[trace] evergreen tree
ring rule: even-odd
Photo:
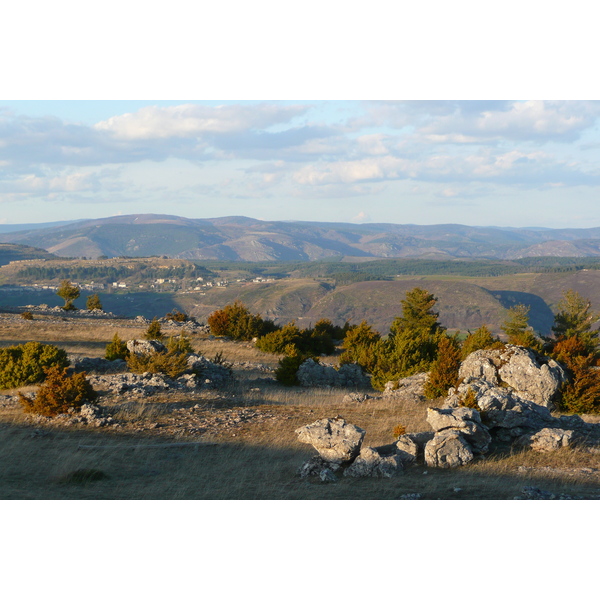
[[[429,378],[424,388],[424,393],[426,397],[434,399],[445,395],[450,387],[457,387],[459,382],[458,372],[461,364],[461,350],[460,345],[456,336],[452,337],[443,334],[439,339],[437,357],[433,363],[429,374]]]
[[[61,283],[57,291],[57,295],[65,300],[65,305],[63,306],[63,310],[77,310],[73,303],[73,300],[77,299],[80,295],[80,289],[78,286],[72,285],[68,279],[64,279]]]
[[[118,359],[126,359],[129,354],[126,343],[120,338],[117,332],[116,332],[111,342],[106,346],[105,351],[105,359],[112,361]]]
[[[473,352],[478,350],[496,347],[500,347],[503,345],[498,338],[495,338],[487,327],[483,325],[473,333],[470,333],[464,341],[462,345],[462,349],[461,354],[463,359]]]
[[[160,322],[155,318],[154,318],[148,327],[145,333],[144,338],[147,340],[154,340],[161,341],[165,338],[162,333]]]
[[[94,294],[89,296],[88,295],[86,302],[86,308],[89,310],[102,310],[103,308],[100,300],[98,294]]]
[[[372,386],[378,389],[382,389],[388,381],[406,377],[422,371],[428,371],[436,358],[439,340],[444,334],[444,328],[439,324],[438,319],[439,314],[432,310],[438,298],[421,288],[415,288],[406,294],[405,300],[401,301],[403,311],[401,316],[394,318],[388,339],[373,348],[373,361],[375,365],[372,369]]]
[[[563,298],[558,305],[558,312],[555,316],[555,320],[552,329],[554,334],[558,340],[574,337],[578,338],[585,347],[588,353],[593,354],[597,353],[598,343],[598,331],[591,331],[592,325],[598,321],[600,317],[598,314],[590,311],[591,302],[572,290],[568,290],[563,294]]]
[[[518,304],[508,309],[506,319],[501,327],[508,337],[508,342],[512,344],[527,347],[537,351],[541,351],[542,345],[541,339],[537,338],[533,330],[529,325],[529,315],[530,307],[526,306],[522,304]]]

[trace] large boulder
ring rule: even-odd
[[[144,355],[153,354],[159,352],[166,352],[167,350],[164,344],[156,340],[133,339],[127,341],[127,348],[131,354]]]
[[[322,364],[312,359],[306,359],[300,366],[297,372],[297,377],[300,384],[305,387],[370,387],[370,380],[368,376],[364,374],[361,367],[356,364],[344,364],[338,369],[332,366]]]
[[[535,403],[548,408],[553,408],[561,387],[567,380],[567,373],[560,364],[549,358],[541,355],[530,349],[509,344],[502,349],[479,350],[470,354],[462,363],[459,370],[459,377],[468,383],[472,379],[483,380],[494,386],[504,384],[509,386],[522,397]]]
[[[424,393],[424,387],[429,377],[429,373],[417,373],[417,374],[395,381],[391,381],[386,384],[383,393],[383,398],[396,402],[420,402],[426,400]]]
[[[366,431],[352,424],[348,424],[343,418],[325,418],[299,428],[295,431],[300,442],[311,444],[325,461],[336,464],[348,463],[358,456]]]
[[[492,438],[487,427],[482,423],[479,411],[465,407],[445,409],[431,408],[427,408],[427,420],[435,432],[439,432],[449,430],[454,430],[462,434],[464,438],[470,445],[472,450],[478,454],[484,454],[488,451]]]
[[[474,457],[474,453],[470,445],[459,431],[452,429],[447,429],[436,433],[431,441],[426,444],[424,454],[426,465],[432,467],[440,467],[444,468],[459,467],[472,461]]]

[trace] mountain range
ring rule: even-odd
[[[44,249],[57,256],[72,257],[164,256],[200,260],[255,261],[309,261],[350,257],[354,260],[380,258],[473,259],[477,258],[511,260],[528,257],[545,256],[600,257],[600,228],[572,229],[477,227],[454,224],[422,225],[378,223],[361,224],[287,221],[265,221],[240,216],[200,219],[192,219],[169,215],[141,214],[47,224],[0,227],[0,243],[22,244]]]

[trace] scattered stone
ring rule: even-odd
[[[393,454],[387,453],[377,448],[363,447],[358,456],[354,461],[344,472],[344,476],[359,477],[367,477],[388,478],[395,477],[402,473],[402,462],[399,455],[394,452]]]
[[[355,392],[351,392],[343,396],[342,402],[347,403],[356,403],[360,404],[368,400],[376,399],[375,397],[367,394],[363,394]]]

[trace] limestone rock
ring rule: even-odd
[[[420,402],[426,400],[424,393],[424,387],[429,377],[429,373],[417,373],[417,374],[395,381],[391,381],[386,384],[382,397],[392,401],[403,402]]]
[[[127,348],[131,354],[143,355],[152,354],[158,352],[166,352],[167,348],[160,342],[156,340],[149,340],[135,339],[127,341]]]
[[[321,364],[312,359],[308,359],[300,365],[297,373],[297,377],[300,384],[305,387],[370,387],[370,380],[368,376],[364,374],[360,366],[356,364],[346,364],[337,369],[332,366]]]
[[[560,364],[527,348],[508,344],[502,349],[479,350],[469,355],[461,364],[458,375],[467,383],[472,379],[481,379],[497,387],[502,382],[508,385],[522,397],[542,406],[552,408],[562,385],[567,379],[566,371]]]
[[[419,456],[419,447],[410,434],[404,434],[400,436],[396,442],[397,453],[403,463],[412,463],[416,462]]]
[[[389,478],[397,476],[402,473],[402,461],[397,453],[389,454],[377,448],[363,447],[358,457],[354,461],[344,472],[344,476],[359,477],[366,477]]]
[[[436,432],[453,429],[461,433],[471,446],[473,451],[479,454],[485,454],[488,450],[492,439],[487,427],[482,423],[479,411],[465,407],[459,407],[455,408],[445,409],[429,408],[427,411],[427,420]]]
[[[474,456],[472,448],[459,431],[452,429],[448,429],[436,433],[431,441],[426,444],[424,454],[426,464],[430,467],[440,467],[445,468],[458,467],[468,463],[473,460]]]
[[[549,452],[557,450],[561,448],[572,446],[576,439],[576,433],[572,430],[566,430],[558,428],[544,428],[529,437],[529,445],[532,450],[539,452]]]
[[[342,418],[327,418],[299,428],[295,431],[300,442],[311,444],[325,461],[339,464],[351,461],[358,456],[366,431],[347,422]]]

